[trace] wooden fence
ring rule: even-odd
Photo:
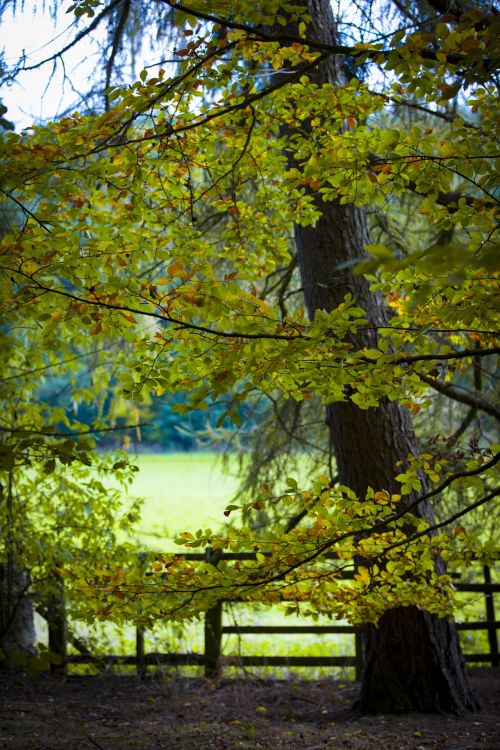
[[[143,676],[148,666],[173,665],[203,665],[205,675],[212,678],[221,675],[224,666],[341,667],[353,667],[358,680],[363,667],[361,626],[331,625],[244,626],[224,624],[224,602],[219,602],[205,613],[204,624],[204,653],[146,653],[144,631],[140,628],[136,628],[136,644],[135,655],[92,655],[81,640],[67,633],[64,608],[59,601],[58,606],[53,606],[40,612],[47,621],[49,633],[49,648],[58,658],[59,664],[52,666],[55,672],[66,671],[68,664],[92,663],[106,667],[114,664],[135,665],[138,675]],[[224,656],[222,652],[222,641],[225,634],[323,634],[353,634],[354,653],[337,656],[279,656],[270,654],[265,656]],[[487,631],[489,648],[488,653],[466,653],[464,657],[467,663],[487,663],[497,668],[500,664],[497,631],[500,627],[500,621],[495,620],[494,594],[500,592],[500,583],[492,583],[490,567],[483,566],[483,582],[465,583],[455,580],[454,585],[457,591],[483,593],[485,602],[485,620],[456,624],[459,631]],[[188,553],[183,555],[187,560],[210,562],[216,565],[221,558],[220,552],[215,555],[210,547],[203,553]],[[223,555],[224,560],[256,559],[254,553],[228,553]],[[79,653],[67,656],[67,641],[73,645]],[[353,577],[354,572],[344,571],[342,577],[348,579]],[[236,600],[228,600],[237,605]]]

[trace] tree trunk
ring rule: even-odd
[[[11,670],[21,669],[26,656],[33,656],[36,652],[36,637],[34,625],[34,615],[32,603],[28,596],[29,580],[27,572],[9,561],[6,565],[0,565],[0,668]]]
[[[458,711],[478,708],[478,703],[468,683],[456,629],[452,623],[411,607],[388,610],[377,626],[365,626],[365,663],[359,705],[362,711]],[[352,273],[344,263],[365,255],[364,246],[369,241],[365,210],[352,205],[317,202],[322,214],[314,227],[296,227],[296,240],[305,301],[310,318],[318,308],[331,311],[343,302],[345,294],[349,292],[375,326],[386,323],[381,296],[371,293],[367,280]],[[397,461],[406,461],[408,455],[419,453],[408,410],[385,399],[377,408],[362,410],[349,400],[327,406],[327,417],[336,458],[339,482],[349,486],[362,498],[369,485],[375,489],[398,490],[394,478]],[[308,35],[324,42],[336,43],[336,28],[329,0],[302,0],[311,18]],[[331,57],[312,76],[315,82],[342,85],[344,81],[340,60]],[[350,340],[357,347],[377,347],[377,331],[363,329]],[[427,515],[426,507],[419,510]]]
[[[29,573],[25,568],[16,563],[16,553],[14,529],[15,512],[13,490],[13,470],[10,469],[7,488],[0,484],[0,500],[5,503],[6,519],[4,546],[2,553],[3,560],[0,564],[0,668],[11,670],[21,669],[27,657],[32,656],[36,653],[36,636],[34,624],[34,612],[32,603],[29,597],[30,582]]]
[[[376,628],[371,625],[366,627],[365,642],[365,668],[358,707],[367,712],[455,712],[479,709],[479,703],[468,683],[463,664],[463,660],[454,623],[447,619],[439,618],[414,606],[396,608],[385,613]]]

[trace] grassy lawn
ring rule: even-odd
[[[215,530],[222,527],[226,519],[223,514],[225,508],[234,498],[239,485],[238,476],[223,467],[219,455],[212,453],[171,453],[167,454],[142,454],[133,459],[140,469],[129,491],[129,496],[143,498],[142,517],[136,538],[139,543],[152,549],[163,550],[176,550],[173,540],[179,532],[209,527]],[[239,639],[235,634],[224,636],[223,650],[226,655],[248,654],[263,655],[339,655],[353,652],[353,636],[324,636],[299,634],[295,636],[256,635],[246,634]],[[194,623],[180,628],[178,624],[158,623],[154,629],[146,634],[146,650],[151,651],[203,651],[203,625]],[[270,625],[312,624],[307,618],[288,618],[280,607],[273,608],[226,605],[224,621],[228,625]],[[94,636],[102,653],[133,653],[135,644],[135,629],[131,626],[117,626],[105,621],[90,629],[78,623],[76,630],[84,637]],[[277,668],[253,668],[249,672],[262,676],[290,674],[313,677],[332,675],[333,669],[290,670]],[[337,676],[347,677],[351,670],[334,670]],[[202,673],[198,668],[183,668],[186,673]],[[233,667],[228,673],[239,672]]]
[[[179,532],[210,527],[215,531],[223,526],[225,519],[223,512],[228,503],[234,500],[239,484],[238,477],[230,470],[224,470],[219,455],[212,453],[172,453],[168,454],[142,454],[133,461],[141,468],[129,492],[130,496],[143,498],[143,513],[136,539],[140,544],[159,551],[176,550],[173,540]],[[301,634],[284,636],[247,634],[240,638],[236,635],[225,635],[223,648],[224,654],[287,655],[342,655],[354,653],[354,639],[352,635],[317,635]],[[181,628],[178,624],[160,623],[146,635],[147,651],[203,651],[203,625],[194,623]],[[306,618],[287,618],[279,607],[267,608],[260,606],[253,607],[226,604],[223,624],[232,625],[284,625],[313,624]],[[108,623],[99,623],[92,630],[101,650],[110,653],[134,653],[135,630],[132,626],[118,627]],[[342,679],[353,674],[349,668],[331,669],[326,668],[291,670],[275,668],[257,668],[250,671],[261,676],[287,673],[311,677],[334,674]],[[458,613],[458,619],[483,619],[484,599],[482,595],[462,596],[464,602],[471,602]],[[486,632],[462,633],[462,643],[467,651],[488,651]],[[88,629],[77,627],[83,636],[91,635]],[[316,624],[331,624],[324,618]],[[198,673],[199,669],[193,668],[187,672]]]
[[[215,530],[220,529],[226,520],[223,514],[225,508],[234,497],[239,485],[239,481],[236,475],[224,471],[220,457],[214,453],[172,453],[168,454],[141,454],[134,461],[140,469],[130,490],[130,496],[143,498],[144,502],[139,530],[140,542],[152,548],[168,545],[167,549],[173,549],[172,541],[179,532],[209,527]]]

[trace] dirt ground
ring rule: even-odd
[[[259,749],[286,750],[372,750],[498,750],[500,746],[500,668],[480,668],[472,672],[472,680],[484,703],[483,711],[462,717],[426,714],[361,716],[350,708],[357,693],[357,684],[331,681],[259,681],[249,678],[214,683],[201,679],[151,676],[142,682],[131,676],[71,676],[65,679],[43,675],[35,679],[20,677],[8,680],[0,677],[0,749],[22,750],[255,750]]]

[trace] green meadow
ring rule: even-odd
[[[129,490],[129,497],[143,499],[142,516],[135,538],[140,545],[156,551],[183,551],[173,543],[175,538],[180,531],[195,531],[201,527],[216,530],[221,528],[226,520],[223,514],[225,507],[236,498],[240,482],[237,472],[236,462],[223,465],[220,456],[214,453],[170,453],[166,454],[141,454],[132,460],[140,468]],[[289,635],[247,634],[242,636],[226,635],[223,642],[223,652],[227,655],[338,655],[354,653],[354,637],[350,635]],[[146,649],[152,652],[176,651],[180,652],[203,651],[203,625],[194,623],[181,627],[177,624],[159,623],[154,629],[146,634]],[[309,618],[287,618],[279,607],[268,608],[261,606],[246,607],[235,604],[225,604],[223,621],[228,625],[284,625],[313,624]],[[119,628],[109,623],[98,623],[90,630],[75,623],[77,631],[94,642],[101,653],[133,653],[135,641],[135,630],[131,627]],[[319,669],[285,670],[289,674],[316,677],[323,675],[334,675],[344,679],[354,676],[350,669]],[[476,619],[483,615],[483,595],[463,597],[468,603],[458,619]],[[463,633],[462,641],[467,651],[487,650],[485,633]],[[271,672],[283,676],[283,668],[258,668],[249,671],[256,676],[268,676]],[[197,668],[183,668],[188,673],[198,673]],[[315,624],[332,624],[325,619]]]
[[[140,468],[129,491],[131,497],[143,498],[142,517],[138,528],[140,542],[153,549],[174,548],[173,541],[178,532],[210,527],[215,530],[220,529],[226,520],[223,514],[224,509],[235,496],[239,485],[239,478],[230,470],[224,469],[220,455],[213,453],[170,453],[166,454],[140,454],[132,461]]]
[[[180,531],[196,531],[199,527],[221,529],[226,520],[223,514],[225,507],[236,498],[240,483],[236,463],[223,466],[220,455],[213,453],[168,453],[164,454],[140,454],[131,460],[140,468],[128,493],[129,498],[142,498],[142,515],[135,537],[141,546],[160,551],[183,550],[173,542]],[[309,655],[313,656],[351,654],[354,650],[353,636],[289,635],[247,634],[242,636],[226,635],[223,642],[223,652],[227,655]],[[181,627],[177,624],[159,623],[153,630],[146,633],[146,650],[154,652],[177,651],[186,652],[203,650],[203,624],[194,623]],[[110,623],[97,623],[90,629],[75,622],[75,630],[84,637],[93,641],[101,653],[133,653],[135,644],[135,630],[131,627],[117,627]],[[246,607],[233,604],[225,604],[224,622],[228,625],[270,625],[313,624],[308,618],[288,618],[278,606],[271,609],[261,606]],[[332,669],[315,669],[285,670],[286,673],[313,677],[332,674]],[[284,670],[279,668],[247,668],[244,672],[266,677],[273,673],[283,676]],[[350,670],[336,669],[334,674],[346,678],[350,676]],[[182,671],[188,673],[199,673],[197,668],[186,667]],[[228,673],[238,672],[237,668],[229,668]]]

